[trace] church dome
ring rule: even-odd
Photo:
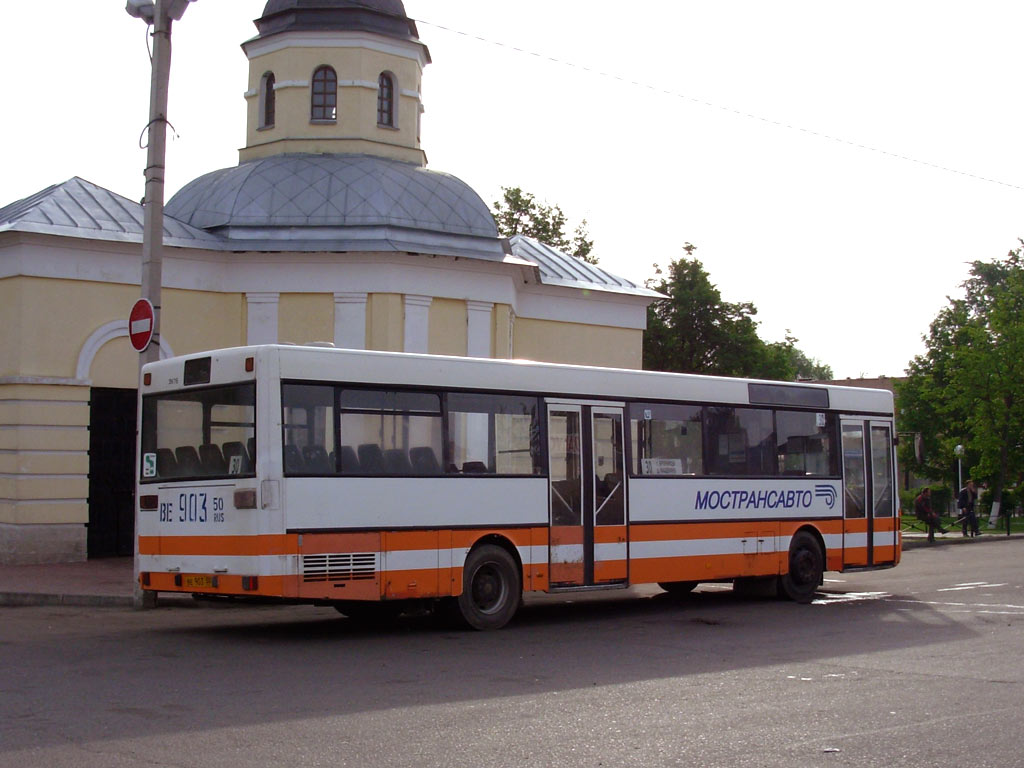
[[[178,221],[234,239],[256,237],[275,240],[320,238],[351,239],[355,231],[369,229],[403,231],[403,237],[450,236],[499,242],[497,228],[488,207],[471,187],[453,175],[428,170],[416,164],[371,155],[294,153],[271,156],[205,174],[186,185],[166,203],[166,214]]]
[[[406,40],[418,40],[418,34],[415,24],[406,14],[402,0],[268,0],[260,19],[255,20],[261,38],[288,31],[353,31],[370,32]]]

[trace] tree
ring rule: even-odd
[[[830,368],[811,360],[795,347],[796,339],[787,333],[785,342],[766,343],[757,335],[756,309],[751,302],[732,303],[724,301],[700,261],[693,256],[697,246],[687,243],[683,246],[686,256],[671,263],[664,274],[655,264],[657,278],[647,281],[647,287],[667,295],[669,299],[653,303],[648,309],[647,331],[644,338],[643,365],[645,369],[751,377],[793,381],[802,370],[832,373]]]
[[[901,458],[917,471],[933,478],[944,476],[954,461],[955,445],[964,445],[969,474],[991,484],[991,497],[996,511],[1002,500],[1002,491],[1010,479],[1018,479],[1024,467],[1024,449],[1020,437],[1024,432],[1024,263],[1020,246],[1001,261],[972,263],[962,298],[952,298],[932,322],[925,340],[926,352],[910,361],[907,380],[897,388],[902,429],[921,433],[925,456],[922,461],[905,449]]]
[[[567,224],[566,216],[559,206],[538,201],[534,195],[517,187],[502,187],[503,199],[494,202],[493,214],[500,234],[505,237],[521,234],[530,237],[591,264],[597,264],[598,260],[592,253],[594,242],[589,236],[586,218],[579,224],[571,237],[564,232]]]

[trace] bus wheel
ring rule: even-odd
[[[510,554],[503,548],[493,545],[483,545],[472,551],[466,561],[463,570],[463,589],[457,600],[458,610],[463,621],[472,628],[479,630],[493,630],[501,628],[510,621],[518,609],[521,599],[521,579],[518,567]]]
[[[658,582],[658,586],[664,590],[672,597],[681,597],[689,594],[695,589],[699,582],[695,581],[678,581],[674,582]]]
[[[780,590],[783,595],[798,603],[809,603],[822,581],[823,569],[823,554],[816,538],[806,531],[800,531],[793,537],[790,548],[788,572],[779,577]]]

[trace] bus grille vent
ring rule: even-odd
[[[370,580],[375,579],[377,568],[377,553],[332,553],[328,554],[304,555],[302,559],[303,582],[328,582]]]

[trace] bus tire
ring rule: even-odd
[[[780,593],[796,603],[810,603],[815,593],[822,582],[824,563],[823,553],[816,537],[806,531],[798,531],[791,541],[788,560],[788,572],[779,577]]]
[[[506,625],[517,612],[522,597],[521,574],[513,557],[503,547],[487,544],[474,549],[469,555],[463,567],[463,589],[457,600],[458,611],[463,622],[471,628],[479,630],[496,630]]]
[[[695,581],[677,581],[673,582],[658,582],[658,586],[664,590],[672,597],[682,597],[688,595],[695,589],[699,582]]]

